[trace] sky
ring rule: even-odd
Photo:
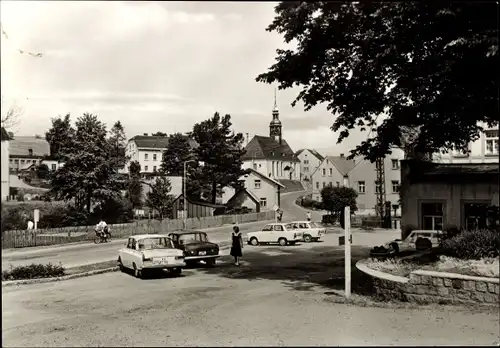
[[[44,135],[51,125],[51,118],[70,113],[74,120],[85,112],[95,113],[110,128],[118,119],[124,125],[127,137],[159,131],[167,133],[190,131],[194,124],[213,116],[214,112],[231,115],[234,131],[250,135],[268,135],[276,85],[255,82],[255,77],[273,65],[277,48],[288,48],[279,34],[265,31],[275,16],[273,2],[178,2],[20,1],[0,1],[2,29],[6,34],[1,37],[1,90],[3,98],[2,109],[14,105],[23,110],[14,132],[19,135]],[[347,153],[367,136],[356,131],[340,145],[336,144],[338,135],[330,130],[335,118],[322,104],[306,112],[301,104],[290,106],[300,89],[295,88],[277,92],[277,102],[283,127],[283,136],[295,151],[301,148],[315,148],[326,154]]]

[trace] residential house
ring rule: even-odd
[[[122,171],[126,173],[129,171],[130,162],[135,161],[139,162],[141,169],[141,173],[154,173],[160,170],[163,152],[167,149],[169,138],[168,136],[155,136],[144,133],[144,135],[139,135],[135,136],[129,140],[126,149],[126,154],[130,159]],[[188,139],[192,148],[197,146],[196,142],[192,139]]]
[[[260,212],[272,210],[275,205],[279,207],[281,198],[281,190],[285,188],[285,186],[276,180],[254,169],[250,169],[250,173],[239,178],[239,188],[226,187],[223,194],[222,201],[225,204],[230,208],[240,208],[245,206],[255,212]]]
[[[269,126],[269,137],[256,135],[252,139],[246,146],[246,152],[243,157],[243,168],[249,168],[257,171],[264,175],[274,179],[295,180],[300,180],[300,161],[295,154],[286,141],[282,136],[282,124],[279,118],[279,113],[275,99],[275,104],[272,113],[273,117]]]
[[[43,159],[41,162],[41,164],[46,164],[50,171],[55,171],[64,166],[64,162],[48,157],[48,158]]]
[[[409,159],[401,161],[401,179],[402,229],[402,239],[412,229],[440,230],[452,227],[475,228],[483,228],[487,223],[484,216],[478,212],[487,205],[499,206],[499,166],[495,163],[464,163],[460,164],[452,163],[440,164]]]
[[[485,131],[481,133],[479,139],[473,142],[469,143],[468,152],[454,151],[450,151],[444,154],[440,153],[433,154],[433,162],[442,163],[499,163],[499,133],[498,128],[491,128],[485,127]]]
[[[295,154],[298,159],[299,159],[300,163],[300,181],[311,181],[311,175],[321,163],[325,159],[320,153],[313,149],[299,149]]]
[[[8,200],[10,190],[9,160],[9,150],[10,136],[3,126],[1,129],[1,190],[1,201]]]
[[[350,187],[354,189],[358,192],[357,205],[359,214],[375,215],[375,209],[377,202],[377,194],[384,186],[377,185],[377,175],[376,164],[360,158],[349,160],[348,161],[342,153],[340,156],[326,156],[324,160],[312,175],[313,191],[312,198],[321,202],[321,191],[325,186]],[[385,201],[391,202],[391,207],[395,210],[397,215],[400,215],[399,198],[400,172],[400,162],[404,157],[404,153],[402,149],[393,148],[391,154],[385,157],[384,162],[385,192]]]
[[[41,164],[42,160],[48,156],[50,156],[50,147],[48,142],[43,138],[39,136],[16,136],[10,141],[9,150],[9,168],[15,172],[28,168],[33,164],[37,165]]]

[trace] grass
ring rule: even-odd
[[[77,274],[82,273],[99,270],[115,267],[117,266],[117,260],[112,260],[108,261],[92,264],[81,266],[69,268],[67,269],[66,274],[69,275]]]

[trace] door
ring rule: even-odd
[[[279,238],[284,236],[284,229],[282,225],[275,225],[274,228],[273,235],[272,233],[272,238],[271,242],[277,242]]]
[[[135,241],[135,239],[131,238],[129,238],[126,247],[121,251],[123,251],[121,255],[122,262],[125,267],[130,268],[132,267],[132,249],[134,245]]]
[[[266,225],[262,230],[262,231],[257,233],[256,236],[259,241],[266,242],[271,242],[274,231],[273,233],[273,225]]]

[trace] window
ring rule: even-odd
[[[309,164],[309,161],[308,160],[304,160],[303,163],[305,164]]]
[[[18,164],[19,162],[19,160],[17,159],[15,159],[14,163]]]
[[[55,165],[57,164],[52,164],[51,166],[52,170],[54,170],[55,171],[57,166]]]
[[[153,154],[153,161],[156,161],[157,159],[157,154]]]
[[[309,172],[309,167],[304,167],[304,172]]]
[[[326,186],[326,183],[325,182],[321,183],[323,184],[323,188],[327,187]]]
[[[399,160],[397,159],[392,159],[391,161],[392,165],[392,169],[394,170],[398,170],[400,169],[399,166]]]
[[[20,162],[21,163],[25,163],[25,160],[22,159]]]
[[[144,160],[147,161],[148,159],[148,154],[146,154],[148,153],[144,154]]]
[[[482,229],[486,229],[489,225],[489,221],[486,214],[487,210],[488,204],[484,203],[465,203],[464,208],[465,228],[468,230]]]
[[[28,149],[28,154],[29,156],[33,156],[33,150],[32,149]]]
[[[253,165],[253,169],[256,170],[257,170],[257,165],[255,162]]]
[[[260,189],[261,187],[261,180],[254,180],[254,188],[256,189]]]
[[[157,166],[153,166],[153,172],[156,172],[157,170]]]
[[[375,193],[380,193],[382,188],[382,185],[377,181],[375,181]]]
[[[272,231],[273,229],[273,225],[267,225],[261,230],[264,231]]]
[[[358,181],[358,193],[365,193],[365,189],[366,189],[365,185],[365,181]]]
[[[487,130],[486,132],[485,130],[486,151],[486,155],[498,155],[499,153],[499,143],[498,130]]]
[[[422,203],[421,207],[422,223],[422,229],[427,230],[442,230],[443,222],[443,203]]]
[[[283,226],[279,225],[274,225],[274,231],[283,231]]]
[[[267,198],[260,198],[260,203],[261,207],[266,207],[267,205]]]
[[[332,176],[333,174],[333,170],[331,167],[329,170],[329,176]]]
[[[322,171],[322,176],[326,176],[326,169],[323,168]]]
[[[148,170],[148,166],[146,164],[145,169],[146,173]]]
[[[320,183],[318,182],[316,182],[316,188],[319,189],[320,187]]]
[[[399,191],[399,181],[394,181],[390,182],[392,183],[392,193],[398,193]]]

